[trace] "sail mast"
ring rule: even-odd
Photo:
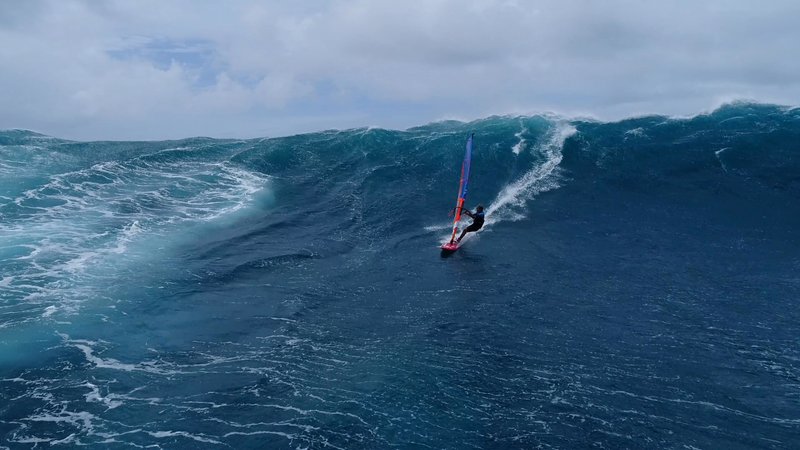
[[[455,239],[458,229],[458,222],[460,222],[463,205],[467,195],[471,164],[472,147],[474,134],[471,134],[467,141],[464,159],[462,165],[461,177],[459,184],[459,190],[453,226],[453,230],[450,241],[452,243]]]

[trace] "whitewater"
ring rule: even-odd
[[[0,448],[75,447],[104,448],[500,448],[793,448],[800,440],[800,109],[737,102],[690,118],[647,116],[612,122],[545,116],[496,116],[470,122],[442,121],[401,131],[366,128],[247,140],[197,138],[155,142],[74,142],[23,130],[0,131]],[[448,259],[440,257],[439,246],[447,237],[465,140],[475,133],[469,206],[486,205],[487,224]]]

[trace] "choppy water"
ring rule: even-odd
[[[800,445],[800,110],[737,103],[690,119],[647,117],[604,123],[545,117],[494,117],[470,123],[444,122],[406,130],[357,129],[261,140],[229,141],[199,138],[164,142],[70,142],[22,131],[0,131],[0,447],[185,448],[793,448]],[[447,212],[454,204],[465,138],[476,133],[470,203],[487,205],[487,226],[451,258],[441,259],[437,246],[450,234]]]

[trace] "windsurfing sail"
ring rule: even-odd
[[[473,141],[474,133],[467,139],[465,154],[462,166],[458,197],[455,212],[453,226],[453,231],[451,236],[450,243],[454,243],[458,230],[458,224],[461,218],[463,205],[467,196],[470,172]]]

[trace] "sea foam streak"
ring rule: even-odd
[[[559,122],[550,132],[550,137],[533,150],[540,152],[545,156],[546,160],[526,173],[522,177],[503,188],[487,208],[487,223],[495,224],[507,220],[519,220],[525,217],[524,211],[525,203],[538,194],[558,187],[557,174],[557,169],[562,159],[562,151],[565,140],[577,132],[575,127],[566,122]]]

